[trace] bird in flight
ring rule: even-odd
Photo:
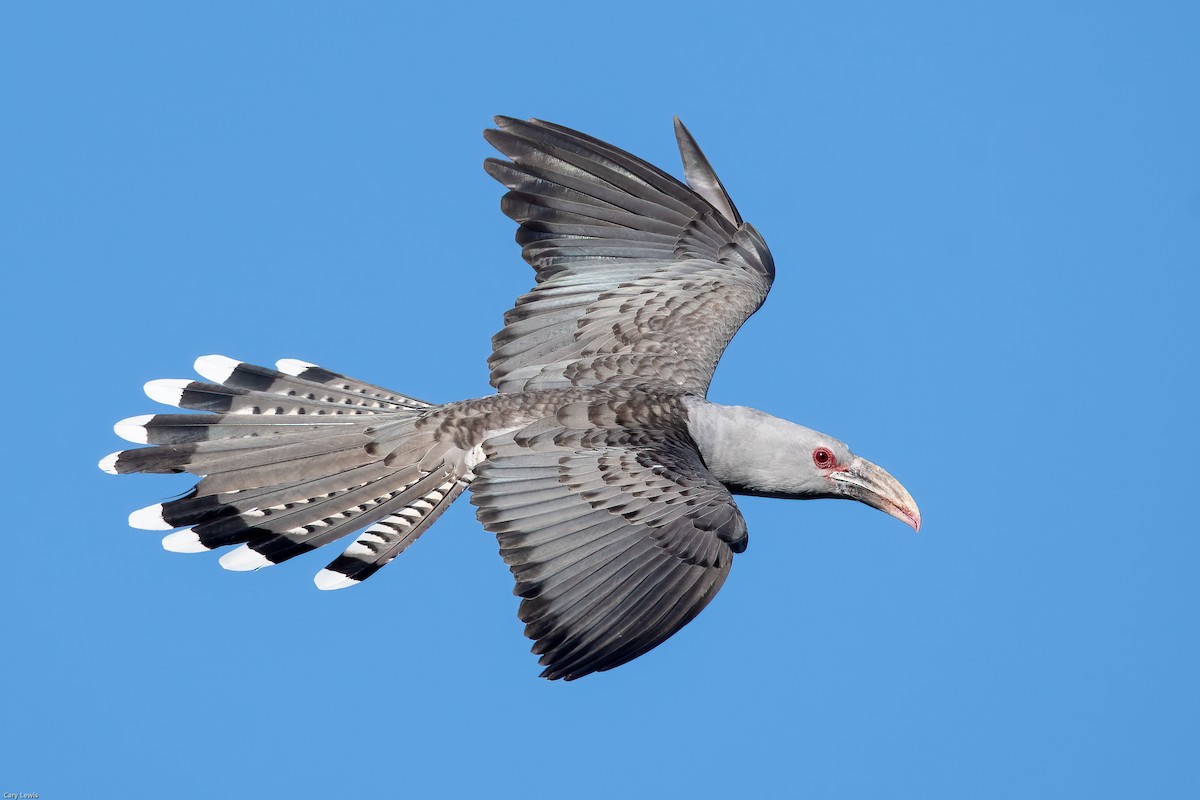
[[[194,365],[202,380],[154,380],[145,385],[148,397],[171,407],[208,413],[140,415],[115,423],[116,434],[143,447],[112,453],[99,463],[107,473],[192,473],[200,478],[187,495],[131,513],[134,528],[166,531],[164,549],[189,553],[228,547],[219,564],[237,572],[268,567],[356,533],[356,539],[314,577],[319,589],[343,589],[366,579],[410,546],[465,490],[515,577],[520,616],[547,678],[570,680],[625,664],[660,644],[694,618],[717,593],[749,539],[733,494],[801,499],[844,498],[867,503],[919,530],[918,506],[897,480],[835,438],[750,408],[712,404],[705,399],[717,361],[734,334],[765,300],[774,276],[773,258],[757,230],[744,221],[689,131],[674,120],[686,183],[610,144],[557,124],[500,117],[484,137],[508,159],[487,159],[484,169],[507,188],[500,207],[515,223],[523,257],[536,271],[536,285],[506,313],[488,364],[494,395],[442,404],[426,402],[290,358],[270,369],[219,356],[201,356]]]

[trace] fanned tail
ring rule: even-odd
[[[163,538],[163,547],[174,552],[201,552],[238,544],[219,560],[224,568],[241,572],[279,563],[365,528],[360,537],[315,578],[320,589],[342,588],[363,581],[414,542],[461,493],[473,476],[437,441],[436,426],[423,430],[419,422],[437,406],[295,360],[282,360],[274,370],[218,356],[204,356],[194,366],[205,381],[159,380],[146,384],[146,393],[154,400],[183,409],[210,413],[145,415],[122,420],[113,427],[124,440],[151,446],[115,452],[99,463],[109,473],[193,473],[201,478],[187,496],[134,511],[128,520],[135,529],[177,530]]]

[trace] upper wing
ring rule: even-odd
[[[487,442],[487,456],[470,488],[480,521],[498,537],[502,555],[516,578],[516,593],[524,598],[518,612],[549,679],[570,679],[616,667],[656,647],[696,616],[719,590],[730,570],[733,554],[746,548],[746,526],[729,492],[708,472],[691,442],[669,430],[595,425],[608,411],[602,406],[582,402],[567,405],[555,417]]]
[[[676,118],[676,133],[689,186],[630,154],[578,132],[549,123],[497,117],[498,130],[486,131],[487,140],[512,161],[489,159],[484,168],[510,190],[502,199],[502,210],[521,225],[516,235],[525,259],[537,270],[537,283],[504,317],[506,327],[493,338],[490,382],[501,392],[568,386],[668,381],[703,397],[719,357],[734,334],[765,299],[774,277],[773,259],[759,233],[742,220],[710,166],[683,125]]]

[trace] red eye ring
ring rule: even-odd
[[[815,465],[821,469],[828,469],[836,467],[837,463],[836,459],[832,452],[828,449],[823,447],[819,447],[813,451],[812,457]]]

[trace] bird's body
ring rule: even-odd
[[[481,523],[495,534],[523,599],[520,615],[550,678],[574,678],[622,664],[662,642],[696,615],[718,591],[748,536],[732,493],[800,498],[843,497],[862,500],[918,528],[917,507],[899,482],[831,437],[748,408],[715,405],[704,399],[716,362],[739,326],[763,303],[775,272],[771,256],[759,234],[741,218],[690,135],[676,122],[689,186],[612,146],[557,125],[502,119],[487,138],[512,161],[488,160],[487,171],[510,188],[501,207],[518,222],[524,257],[537,269],[537,285],[507,313],[489,362],[497,395],[435,405],[300,362],[286,359],[271,370],[212,355],[196,361],[207,382],[153,381],[146,388],[153,400],[208,413],[142,416],[117,423],[118,435],[152,447],[117,452],[100,463],[109,472],[190,472],[202,477],[190,495],[131,514],[134,527],[175,531],[163,540],[168,551],[197,552],[239,544],[220,559],[227,569],[247,570],[275,564],[359,531],[357,539],[315,578],[323,590],[349,586],[368,577],[410,545],[469,487]]]

